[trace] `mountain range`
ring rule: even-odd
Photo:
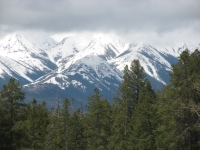
[[[74,97],[76,105],[85,104],[87,99],[93,92],[93,88],[98,88],[101,90],[101,94],[111,101],[116,90],[122,81],[123,75],[123,70],[126,65],[130,65],[133,59],[138,59],[143,67],[147,76],[155,89],[159,89],[164,85],[169,83],[169,74],[171,71],[171,64],[178,62],[178,57],[183,50],[187,49],[192,52],[196,49],[200,49],[200,44],[196,45],[184,44],[179,47],[173,48],[165,48],[157,49],[151,45],[140,42],[125,42],[117,36],[110,36],[106,34],[83,34],[64,37],[61,41],[57,41],[52,37],[41,36],[35,39],[16,33],[12,33],[0,39],[0,87],[7,83],[10,77],[14,77],[23,85],[23,89],[26,93],[26,101],[30,101],[33,98],[46,101],[49,107],[54,107],[57,100],[66,97],[70,99]]]

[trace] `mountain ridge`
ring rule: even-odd
[[[73,97],[79,101],[86,101],[87,97],[92,93],[95,87],[99,88],[102,92],[102,94],[111,99],[118,85],[121,83],[123,75],[123,69],[126,65],[130,66],[131,61],[134,59],[139,59],[149,79],[152,83],[154,88],[158,89],[169,82],[169,76],[168,74],[171,70],[171,64],[176,63],[181,52],[187,48],[192,52],[195,49],[200,49],[200,45],[188,47],[186,43],[182,47],[158,50],[150,45],[139,42],[130,43],[122,41],[119,37],[110,38],[108,35],[101,34],[95,35],[91,34],[65,37],[61,42],[56,42],[50,37],[42,37],[38,38],[39,43],[30,40],[24,36],[16,33],[14,33],[0,39],[0,82],[4,84],[9,77],[16,77],[24,85],[24,89],[27,93],[27,98],[50,99],[60,91],[61,98],[66,97],[72,98]],[[48,103],[52,103],[51,99]]]

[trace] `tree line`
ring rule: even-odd
[[[123,80],[114,96],[112,104],[104,97],[100,94],[100,90],[95,87],[93,95],[88,98],[86,106],[87,112],[83,112],[82,108],[76,109],[73,104],[73,100],[64,99],[61,107],[57,106],[55,109],[47,110],[45,101],[39,104],[35,98],[29,103],[24,103],[25,93],[22,92],[22,86],[12,77],[8,83],[4,85],[0,93],[0,149],[5,150],[73,150],[165,150],[200,150],[200,53],[197,49],[192,53],[186,50],[181,53],[178,63],[172,65],[172,71],[170,74],[170,83],[162,88],[160,93],[154,91],[144,72],[143,68],[140,64],[139,60],[133,60],[130,67],[125,66]]]

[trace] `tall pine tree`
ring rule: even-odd
[[[80,110],[82,109],[79,109],[75,111],[69,116],[68,126],[69,130],[68,128],[68,149],[71,150],[71,149],[76,150],[82,150],[86,149],[86,139],[84,135],[85,128],[84,123],[84,116],[82,111]]]
[[[16,124],[22,119],[21,111],[23,106],[24,106],[24,102],[23,101],[25,97],[25,93],[21,91],[22,87],[19,82],[16,82],[14,78],[10,78],[8,84],[4,85],[1,91],[0,95],[2,111],[4,112],[4,120],[2,125],[4,126],[3,131],[5,133],[3,138],[0,139],[3,141],[0,141],[0,147],[2,147],[2,149],[16,149],[22,146],[20,141],[23,136],[22,132],[20,128],[21,127]]]
[[[137,105],[135,106],[135,110],[131,120],[132,122],[130,128],[131,126],[132,133],[130,137],[130,140],[129,149],[140,149],[151,150],[155,150],[157,149],[156,144],[156,132],[155,134],[157,127],[157,110],[156,105],[157,101],[156,98],[156,94],[152,88],[150,82],[146,82],[148,83],[142,88]]]
[[[61,110],[58,104],[58,106],[56,109],[52,109],[49,115],[50,115],[50,123],[48,127],[48,131],[49,133],[47,137],[46,145],[46,149],[51,150],[67,150],[69,147],[69,138],[68,140],[69,132],[69,119],[70,113],[69,115],[70,103],[69,101],[66,97],[63,102],[63,105]]]
[[[93,150],[94,149],[98,150],[99,149],[108,149],[108,138],[110,135],[110,124],[111,126],[110,119],[110,110],[111,110],[109,102],[104,98],[105,99],[101,99],[100,93],[98,89],[96,87],[94,90],[94,95],[90,96],[87,103],[86,107],[88,111],[88,112],[85,117],[85,122],[86,128],[85,135],[87,138],[87,149]]]
[[[44,149],[45,145],[46,138],[47,132],[47,127],[49,123],[48,112],[46,108],[46,103],[44,102],[41,103],[43,104],[38,104],[36,99],[33,99],[25,108],[23,112],[26,119],[22,124],[24,128],[25,135],[23,141],[23,146],[24,148],[39,149]]]
[[[196,111],[196,109],[200,103],[200,92],[196,89],[194,85],[200,78],[200,52],[196,49],[191,55],[188,50],[184,50],[180,56],[178,63],[172,66],[172,70],[170,84],[164,89],[163,98],[165,104],[165,108],[163,105],[163,113],[166,117],[162,120],[167,124],[160,126],[159,130],[164,130],[168,131],[168,134],[165,133],[165,137],[161,131],[160,137],[164,138],[163,141],[166,141],[165,145],[172,149],[183,149],[194,150],[199,149],[199,145],[197,144],[199,140],[200,134],[196,129],[196,125],[197,127],[199,123],[199,117]],[[170,113],[170,115],[165,113]]]
[[[114,122],[112,128],[112,135],[110,139],[110,148],[113,149],[128,149],[128,143],[131,133],[130,127],[131,121],[132,116],[134,112],[134,109],[138,102],[140,93],[142,88],[145,84],[147,81],[145,73],[143,68],[140,64],[139,60],[133,60],[130,67],[130,70],[128,66],[125,66],[124,70],[124,74],[122,84],[120,87],[121,97],[117,98],[115,101],[115,103],[117,107],[115,107],[115,111],[116,113]]]

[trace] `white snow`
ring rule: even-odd
[[[0,70],[4,70],[5,71],[0,71],[11,76],[15,76],[11,73],[14,72],[18,75],[26,79],[31,82],[33,81],[27,74],[27,73],[31,74],[35,74],[35,71],[39,71],[44,72],[51,71],[51,69],[46,65],[45,65],[41,59],[46,60],[49,58],[44,56],[45,52],[39,45],[35,44],[34,44],[24,36],[20,34],[16,33],[12,33],[0,39],[0,53],[2,65],[3,65]]]
[[[157,49],[141,42],[136,41],[131,43],[123,41],[120,37],[114,35],[110,36],[109,34],[98,33],[70,34],[57,34],[50,37],[46,37],[42,36],[37,38],[29,38],[29,39],[22,35],[17,33],[13,33],[0,39],[0,77],[4,79],[4,74],[11,76],[13,76],[13,72],[18,75],[35,84],[42,82],[56,84],[63,89],[71,84],[78,87],[85,88],[81,82],[74,80],[69,82],[68,76],[78,73],[85,79],[92,83],[94,82],[88,74],[83,74],[80,72],[85,72],[89,73],[91,68],[97,76],[99,83],[102,78],[114,76],[121,82],[122,76],[122,72],[126,64],[130,67],[131,62],[135,59],[139,59],[141,64],[148,75],[162,83],[165,84],[165,82],[159,74],[159,70],[166,71],[171,71],[171,62],[165,58],[169,55],[176,57],[178,57],[182,51],[188,48],[191,52],[195,49],[200,49],[200,45],[196,45],[189,43],[185,43],[178,47],[173,48],[169,47],[160,49]],[[34,71],[41,71],[46,73],[50,73],[34,81],[26,74],[32,74],[37,73]],[[50,60],[59,67],[55,70],[51,70],[47,64],[45,64],[43,60]],[[106,84],[110,84],[104,80]],[[82,68],[78,67],[82,65]]]
[[[61,60],[71,55],[76,55],[74,54],[80,53],[80,57],[88,55],[105,55],[106,53],[106,49],[104,48],[112,48],[114,54],[117,55],[119,54],[128,48],[128,44],[126,44],[122,42],[118,39],[112,39],[109,37],[105,35],[101,34],[95,35],[91,34],[87,34],[85,35],[81,35],[66,37],[53,48],[48,53],[48,55],[51,60],[59,65],[59,60]],[[59,58],[58,60],[56,59]]]

